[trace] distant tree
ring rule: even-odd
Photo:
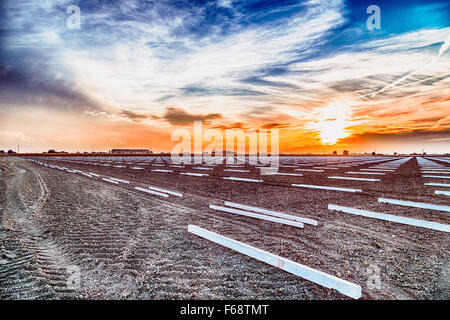
[[[15,154],[16,152],[10,149],[10,151],[9,149],[7,153],[10,154]]]
[[[332,155],[333,153],[333,155],[337,155],[337,151],[333,151]]]
[[[0,150],[0,154],[5,154],[5,151],[4,150]]]
[[[395,152],[394,151],[394,155],[397,155],[399,153]]]
[[[47,153],[57,153],[57,151],[53,149],[50,149],[50,151],[49,149]]]
[[[343,150],[343,155],[349,155],[349,151],[347,150]]]
[[[372,152],[371,155],[374,156],[376,155],[376,152]]]

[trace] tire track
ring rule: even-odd
[[[67,276],[66,269],[70,264],[65,253],[43,230],[34,216],[39,213],[49,197],[48,189],[40,176],[35,172],[18,164],[15,160],[8,160],[7,169],[2,171],[2,179],[7,181],[6,187],[2,195],[5,204],[5,208],[2,213],[2,232],[0,253],[2,269],[0,281],[0,299],[56,299],[73,297],[74,293],[66,287]],[[30,183],[30,179],[35,181]],[[37,194],[36,198],[32,197]]]

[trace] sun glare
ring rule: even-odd
[[[338,140],[347,137],[352,133],[350,131],[345,129],[350,125],[350,108],[348,104],[332,104],[327,106],[320,109],[317,121],[314,122],[313,127],[319,131],[319,135],[321,140],[323,144],[336,144]]]

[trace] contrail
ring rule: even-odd
[[[450,44],[450,32],[449,34],[443,45],[441,47],[438,54],[438,58],[442,56],[447,49],[449,48]]]
[[[395,88],[390,86],[386,86],[383,91],[387,91],[389,90],[401,88],[413,85],[419,83],[424,82],[435,79],[436,78],[447,76],[450,76],[450,73],[447,73],[443,74],[435,76],[409,83],[395,87]],[[362,95],[358,97],[355,98],[358,99],[371,95],[370,96],[380,92],[380,90],[373,93],[370,93]]]
[[[358,97],[359,98],[361,98],[369,95],[373,97],[378,93],[380,93],[390,88],[394,87],[398,84],[402,82],[423,69],[428,65],[434,62],[440,58],[448,49],[450,46],[450,32],[440,49],[437,56],[431,59],[423,65],[417,69],[411,72],[405,76],[398,79],[392,83],[377,91]]]
[[[436,78],[445,76],[450,75],[450,73],[443,74],[416,81],[399,86],[395,87],[398,84],[402,82],[411,76],[417,73],[422,70],[426,66],[436,61],[449,49],[450,45],[450,32],[440,49],[437,56],[431,59],[423,65],[417,69],[411,72],[405,76],[399,79],[379,90],[374,92],[365,94],[357,97],[354,99],[360,99],[367,96],[371,96],[373,97],[378,93],[388,90],[393,90],[391,89],[406,87],[415,84],[431,80]],[[293,117],[298,117],[301,113],[297,111],[293,110],[280,110],[284,113],[289,115]],[[311,100],[316,101],[320,101],[313,98]]]
[[[450,73],[445,73],[440,75],[431,77],[424,79],[413,82],[408,83],[397,87],[395,88],[400,88],[409,86],[415,84],[428,81],[433,79],[442,77],[446,76],[450,76]]]

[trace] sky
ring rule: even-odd
[[[280,152],[325,153],[333,151],[403,153],[415,152],[442,153],[450,150],[450,2],[429,0],[389,1],[286,0],[266,1],[246,1],[224,0],[212,1],[116,0],[20,0],[3,0],[0,5],[0,149],[39,152],[51,149],[70,151],[105,151],[115,148],[150,148],[156,151],[169,151],[178,142],[170,140],[172,132],[183,127],[191,131],[194,121],[203,121],[203,129],[279,129]],[[368,28],[367,20],[373,14],[366,9],[375,3],[380,9],[380,29]],[[80,7],[80,29],[69,28],[67,21],[74,12],[66,10],[71,4]]]

